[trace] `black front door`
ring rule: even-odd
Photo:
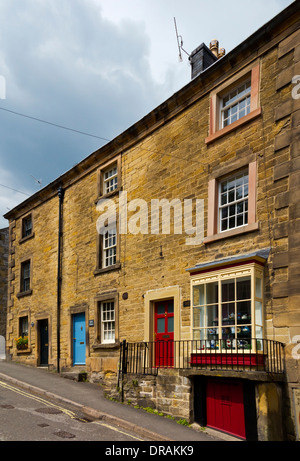
[[[40,345],[40,365],[48,365],[48,321],[49,320],[45,319],[39,321],[39,325]]]

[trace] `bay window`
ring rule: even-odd
[[[203,349],[211,348],[216,350],[229,349],[240,349],[244,351],[252,348],[252,339],[262,339],[264,334],[263,327],[263,298],[262,294],[263,270],[259,264],[254,263],[244,266],[205,273],[192,277],[192,309],[193,339],[200,341]]]

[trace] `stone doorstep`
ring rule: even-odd
[[[72,369],[72,370],[60,372],[60,376],[65,378],[73,380],[79,382],[86,380],[87,380],[88,375],[87,372],[81,369],[75,370],[77,369]]]

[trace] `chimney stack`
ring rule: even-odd
[[[191,65],[191,75],[192,79],[193,79],[215,62],[220,58],[225,55],[225,48],[219,48],[219,44],[218,40],[212,40],[210,43],[210,49],[203,43],[197,48],[192,52],[189,58]]]

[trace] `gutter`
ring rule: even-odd
[[[59,215],[58,238],[58,245],[57,268],[57,372],[60,373],[60,324],[61,302],[61,295],[62,273],[62,238],[63,216],[63,208],[64,190],[60,186],[58,190],[59,204]]]

